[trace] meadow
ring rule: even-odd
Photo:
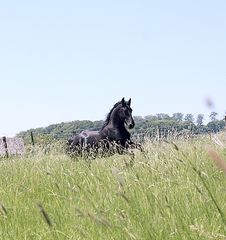
[[[92,160],[82,159],[72,159],[66,154],[61,146],[50,146],[48,150],[38,147],[28,149],[26,155],[14,157],[7,159],[2,158],[0,162],[0,239],[5,240],[14,239],[19,240],[56,239],[110,239],[114,240],[125,239],[137,240],[148,239],[160,240],[165,239],[226,239],[226,179],[223,159],[226,159],[226,133],[215,135],[209,135],[186,139],[162,141],[154,141],[146,140],[143,152],[136,150],[133,155],[114,155],[109,157]]]

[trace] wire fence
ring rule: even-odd
[[[13,138],[9,138],[4,137],[0,138],[0,156],[3,157],[9,157],[11,155],[23,155],[25,152],[25,147],[24,142],[22,138],[15,137]]]

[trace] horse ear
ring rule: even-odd
[[[123,106],[127,104],[126,103],[124,97],[123,97],[121,101],[121,102]]]
[[[130,98],[127,103],[129,107],[131,104],[131,98]]]

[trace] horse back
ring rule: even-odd
[[[93,146],[100,140],[100,135],[98,131],[91,131],[85,130],[78,134],[73,136],[68,142],[69,145],[72,150],[79,146],[81,147],[85,147],[86,145]]]

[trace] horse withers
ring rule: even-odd
[[[127,102],[123,97],[122,100],[116,103],[113,107],[108,114],[106,119],[100,131],[95,131],[85,130],[69,139],[68,142],[68,152],[71,154],[81,154],[84,152],[113,152],[111,151],[121,153],[125,151],[128,147],[134,144],[131,140],[131,136],[127,128],[132,129],[135,125],[132,115],[131,100],[130,98]]]

